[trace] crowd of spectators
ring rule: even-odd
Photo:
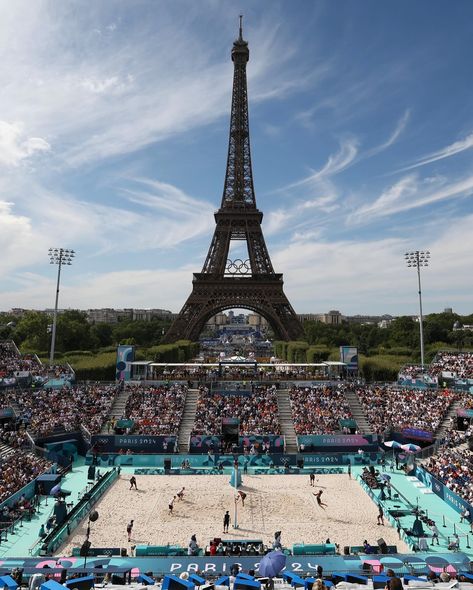
[[[222,418],[239,418],[240,436],[272,434],[280,434],[280,428],[276,390],[274,386],[253,386],[251,391],[237,391],[218,393],[211,392],[205,387],[200,389],[194,426],[192,431],[192,435],[219,435],[222,431]]]
[[[0,344],[0,378],[5,379],[12,379],[19,372],[39,373],[41,369],[41,365],[35,355],[21,355],[12,341],[2,341]]]
[[[12,495],[38,476],[42,474],[52,466],[52,463],[29,452],[18,451],[15,455],[5,460],[0,467],[0,503],[7,499]]]
[[[81,424],[87,428],[91,434],[99,433],[109,413],[117,391],[116,385],[89,384],[71,387],[64,387],[56,390],[46,389],[24,390],[16,392],[14,400],[20,409],[20,417],[29,432],[34,436],[39,437],[46,436],[54,432],[79,430]]]
[[[366,416],[375,433],[382,433],[391,428],[399,429],[408,428],[415,428],[435,432],[442,422],[455,396],[452,392],[447,390],[443,391],[435,389],[412,389],[393,386],[372,386],[357,387],[356,391]]]
[[[339,420],[352,418],[352,413],[345,397],[346,386],[341,384],[336,385],[316,386],[300,388],[294,387],[290,392],[290,399],[292,415],[295,430],[297,435],[318,434],[331,434],[341,430]]]
[[[26,440],[26,431],[22,428],[19,430],[15,430],[14,428],[10,428],[3,424],[0,424],[0,442],[14,448],[21,448],[25,444]]]
[[[25,378],[28,375],[36,384],[41,384],[52,378],[74,381],[74,373],[69,365],[43,365],[39,360],[37,356],[32,354],[21,354],[18,350],[13,341],[0,341],[0,384],[11,387],[15,386],[19,377]]]
[[[422,375],[428,371],[427,367],[423,369],[421,365],[407,364],[402,367],[399,372],[399,378],[415,378]]]
[[[177,435],[184,410],[187,386],[178,384],[167,386],[131,386],[126,389],[130,391],[125,410],[125,418],[132,420],[134,424],[134,433],[152,435]]]
[[[473,379],[473,352],[439,352],[430,366],[429,371],[432,376],[441,376],[441,372],[448,372],[462,379],[466,378]]]
[[[470,450],[456,447],[452,448],[444,447],[438,454],[430,458],[426,466],[427,470],[438,479],[442,481],[449,489],[456,493],[470,504],[473,504],[473,456]]]

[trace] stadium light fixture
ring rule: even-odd
[[[56,291],[55,306],[54,310],[52,331],[50,355],[50,363],[52,366],[54,359],[57,320],[58,302],[61,272],[61,267],[65,265],[72,265],[72,260],[75,256],[75,252],[74,250],[59,248],[50,248],[48,252],[50,260],[50,264],[54,264],[58,265],[57,286]]]
[[[422,371],[424,368],[424,348],[423,325],[422,293],[421,288],[421,275],[420,268],[429,266],[430,252],[428,251],[414,251],[410,252],[406,252],[405,257],[406,263],[409,268],[416,268],[418,276],[418,284],[419,304],[420,314],[419,318],[420,336],[421,360]]]

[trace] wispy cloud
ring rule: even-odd
[[[89,11],[78,12],[65,4],[50,11],[40,10],[24,0],[19,0],[2,8],[0,52],[0,78],[9,82],[2,87],[0,110],[5,121],[23,121],[28,136],[26,144],[19,145],[17,135],[10,140],[0,128],[0,159],[21,159],[23,153],[47,148],[33,138],[46,138],[51,145],[56,166],[80,166],[136,151],[153,143],[215,121],[228,112],[230,102],[231,80],[229,73],[228,44],[217,54],[213,45],[203,42],[193,24],[196,16],[205,21],[205,12],[188,4],[185,21],[176,19],[176,10],[170,5],[159,9],[160,24],[158,34],[151,22],[141,22],[141,28],[135,27],[125,5],[116,4],[119,27],[103,24],[102,7],[96,5]],[[256,21],[258,44],[252,52],[248,70],[253,103],[285,96],[301,89],[301,78],[306,85],[316,75],[312,72],[291,71],[289,65],[296,52],[288,39],[283,57],[275,48],[280,46],[282,33],[271,21]],[[13,143],[17,150],[10,156],[5,155],[2,143]],[[15,23],[15,43],[12,49],[11,23]],[[224,32],[219,30],[214,41],[218,43]],[[35,105],[31,109],[31,96]]]
[[[401,135],[405,129],[409,120],[410,116],[410,110],[406,110],[399,120],[394,130],[390,136],[386,141],[379,145],[366,151],[363,155],[363,159],[371,157],[380,153],[384,151],[393,145],[398,139]]]
[[[411,174],[402,178],[397,182],[387,188],[371,203],[357,208],[347,219],[348,223],[355,222],[369,222],[376,218],[384,217],[415,209],[438,202],[456,197],[465,197],[473,194],[473,175],[460,181],[447,183],[443,177],[428,177],[420,180],[416,174]]]
[[[335,175],[352,165],[358,153],[358,148],[359,142],[354,138],[348,138],[341,141],[340,148],[338,152],[329,156],[328,160],[320,170],[312,171],[310,175],[298,181],[288,185],[278,190],[284,191],[316,183],[322,180]]]
[[[9,166],[17,166],[23,161],[38,153],[50,151],[50,145],[45,139],[38,137],[28,137],[24,129],[24,125],[18,122],[12,123],[5,121],[0,121],[0,165]]]
[[[413,164],[400,169],[399,171],[405,171],[417,168],[440,160],[446,159],[470,149],[473,147],[473,132],[463,139],[455,142],[437,151],[423,157]]]

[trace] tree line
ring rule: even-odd
[[[60,353],[75,351],[95,351],[120,344],[135,344],[147,347],[159,344],[164,334],[170,325],[170,321],[160,318],[156,318],[149,321],[122,321],[115,324],[102,323],[90,324],[87,319],[87,313],[76,310],[68,310],[59,314],[57,319],[56,342],[56,350]],[[25,352],[43,353],[49,350],[51,342],[51,331],[52,317],[44,313],[33,311],[29,311],[19,317],[6,313],[0,313],[0,339],[13,339],[18,346]]]
[[[394,319],[385,329],[374,325],[367,325],[344,322],[339,325],[330,325],[313,321],[304,322],[305,338],[303,342],[276,346],[275,354],[282,353],[286,359],[298,362],[318,362],[324,360],[341,345],[356,346],[360,354],[366,356],[389,355],[409,358],[414,362],[420,358],[419,324],[410,317],[405,316]],[[100,323],[92,324],[88,323],[86,313],[78,310],[68,310],[58,315],[56,341],[56,350],[60,353],[69,353],[73,351],[96,351],[121,344],[134,344],[146,348],[159,345],[170,324],[170,320],[156,318],[149,321],[122,321],[115,324]],[[0,339],[13,339],[24,352],[46,353],[50,347],[52,316],[34,311],[28,311],[20,317],[6,313],[0,313]],[[473,331],[454,329],[454,326],[473,325],[473,315],[463,316],[452,313],[441,313],[424,316],[424,340],[427,360],[431,360],[438,350],[447,348],[464,349],[473,349]]]

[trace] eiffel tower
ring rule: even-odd
[[[216,229],[202,271],[194,274],[192,292],[162,341],[168,343],[182,339],[197,340],[206,322],[214,315],[226,309],[239,308],[249,309],[263,316],[269,323],[278,339],[295,340],[303,337],[303,329],[283,290],[283,275],[275,272],[266,246],[261,227],[263,213],[257,209],[254,190],[250,148],[246,65],[249,60],[248,42],[242,38],[242,17],[240,17],[239,38],[234,41],[231,55],[234,67],[230,131],[227,163],[223,194],[220,209],[215,213]],[[233,241],[246,242],[248,259],[229,259],[230,246]]]

